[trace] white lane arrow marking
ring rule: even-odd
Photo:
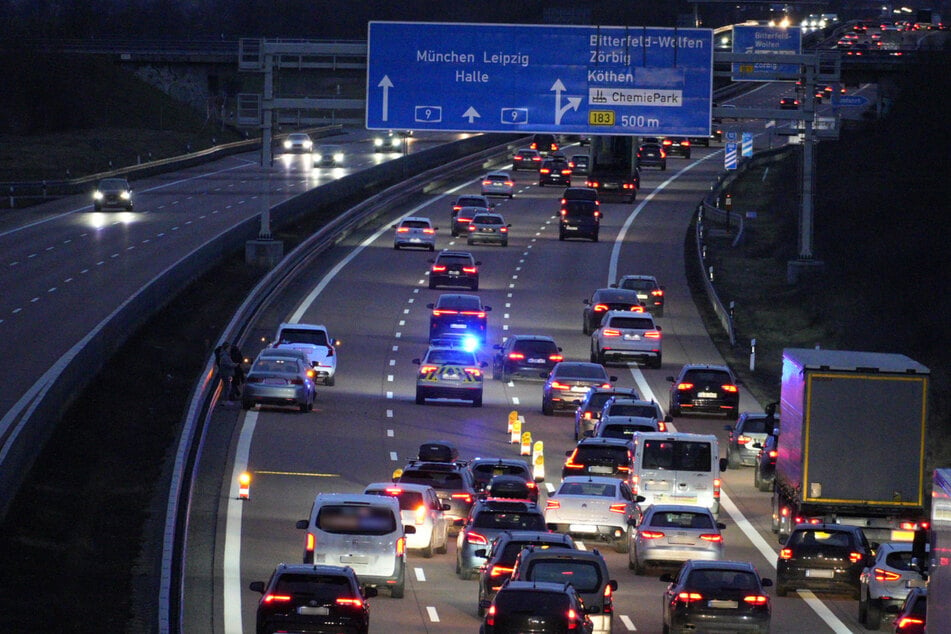
[[[567,103],[562,107],[562,94],[566,88],[560,79],[556,79],[550,90],[554,91],[556,96],[555,125],[560,125],[563,115],[569,110],[573,110],[577,111],[582,101],[582,97],[567,97]]]
[[[382,121],[388,121],[388,93],[390,88],[394,87],[394,85],[387,75],[384,75],[380,82],[377,85],[383,89],[382,106]]]
[[[464,118],[468,118],[471,125],[476,117],[481,118],[481,116],[474,107],[470,106],[465,112],[462,116]]]

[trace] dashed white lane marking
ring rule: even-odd
[[[513,405],[517,405],[516,406],[520,404],[520,400],[518,397],[514,396],[513,395],[512,400]],[[514,387],[514,384],[510,381],[508,385]]]
[[[400,320],[398,324],[400,327],[405,326],[406,322],[405,320]]]
[[[408,303],[414,303],[415,300],[416,299],[411,297],[411,298],[408,299]]]
[[[387,409],[386,412],[386,417],[388,418],[392,418],[394,415],[394,413],[392,409]]]
[[[387,434],[387,437],[391,437],[391,438],[395,436],[395,431],[392,429],[388,429],[386,430]]]
[[[431,621],[431,622],[436,623],[440,622],[440,620],[436,608],[432,606],[427,606],[426,610]]]
[[[425,573],[423,568],[417,567],[413,569],[417,580],[417,581],[424,582],[426,581]]]
[[[52,287],[46,292],[51,293],[55,292],[57,289],[57,287]]]
[[[396,360],[395,359],[392,359],[388,361],[390,366],[395,366],[396,362]]]
[[[30,300],[31,303],[35,303],[35,302],[39,301],[40,298],[39,297],[35,297]]]
[[[388,391],[387,393],[386,391],[386,398],[388,399],[392,399],[394,398],[394,394],[392,391]]]
[[[410,313],[410,309],[408,308],[407,308],[403,310],[403,314],[408,314]]]
[[[397,461],[398,459],[397,453],[394,451],[389,452],[389,453],[391,461]]]
[[[394,332],[394,337],[397,338],[401,338],[401,332],[396,332],[395,334]]]
[[[503,316],[504,319],[508,319],[510,318],[510,314],[508,313],[504,313]]]
[[[625,627],[628,631],[637,631],[635,625],[627,615],[620,615],[619,617]]]
[[[393,382],[394,380],[394,375],[387,375],[387,382]]]
[[[398,351],[398,345],[393,345],[392,347],[392,351],[394,352]]]

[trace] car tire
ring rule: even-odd
[[[666,163],[662,163],[660,167],[661,171],[666,171]]]
[[[503,241],[501,244],[502,247],[506,247],[508,246],[508,242],[507,241]]]
[[[542,411],[543,415],[548,416],[553,416],[554,410],[552,404],[543,399],[542,406]]]
[[[335,375],[331,375],[325,380],[324,385],[327,386],[334,386],[335,384]]]
[[[254,404],[252,401],[244,400],[242,402],[242,409],[247,410],[253,409],[252,408]]]
[[[867,599],[860,598],[858,605],[858,612],[857,619],[860,624],[864,626],[866,622],[867,618]]]
[[[425,548],[421,549],[421,553],[422,557],[428,559],[433,557],[434,551],[432,540],[434,537],[434,533],[432,534],[430,543]]]
[[[595,351],[591,351],[589,359],[591,363],[597,363],[597,354]]]
[[[646,574],[645,566],[640,565],[637,559],[636,555],[632,549],[629,553],[629,568],[633,571],[635,575],[642,576]]]
[[[617,553],[623,554],[628,552],[630,543],[629,541],[631,536],[630,533],[630,527],[625,531],[624,535],[616,540],[614,546]]]
[[[513,200],[511,199],[515,198],[515,194],[509,194],[509,200]]]
[[[650,361],[649,367],[655,369],[660,369],[662,366],[662,355],[658,355],[658,356]]]
[[[396,250],[400,250],[401,247],[397,244],[394,244],[393,249]]]
[[[578,442],[579,438],[580,433],[578,425],[576,424],[574,428],[574,440]]]
[[[446,539],[442,546],[434,547],[434,552],[437,554],[445,554],[447,553],[448,543],[448,535]]]
[[[301,414],[302,413],[307,413],[308,411],[308,403],[309,402],[305,401],[298,404],[298,408]]]
[[[430,289],[436,289],[437,287],[437,283],[431,280],[430,280],[428,285]]]
[[[742,467],[741,462],[733,450],[728,450],[728,465],[729,469],[736,469]]]
[[[544,187],[545,185],[545,183],[541,181],[539,181],[538,186],[540,187]]]
[[[761,477],[759,484],[758,489],[763,492],[772,492],[772,481],[766,480]]]
[[[727,414],[727,418],[735,421],[738,420],[740,414],[739,409],[739,407],[736,407],[732,412],[728,412]]]
[[[867,601],[866,614],[864,624],[867,630],[877,631],[881,627],[883,612],[881,600],[869,599]]]
[[[591,333],[587,319],[583,318],[583,322],[582,331],[584,335],[590,335]]]
[[[404,598],[405,590],[405,573],[402,573],[396,583],[390,587],[391,598],[398,599]]]
[[[594,233],[591,239],[591,241],[596,243],[599,242],[599,237],[598,233]]]
[[[424,394],[418,391],[417,391],[415,399],[415,403],[418,405],[425,405],[426,403]]]

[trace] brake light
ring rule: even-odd
[[[396,544],[395,548],[397,557],[403,556],[405,552],[405,543],[406,539],[404,535],[396,540]]]
[[[913,617],[903,617],[897,621],[896,626],[896,630],[901,630],[908,626],[915,625],[925,625],[925,620]]]
[[[469,375],[475,377],[480,377],[482,374],[480,369],[478,368],[468,368],[468,367],[463,370]]]
[[[477,267],[463,267],[463,269],[462,269],[464,273],[474,274],[478,271]]]
[[[562,169],[561,172],[564,175],[570,175],[572,172],[572,170],[570,169]]]
[[[490,568],[489,574],[491,577],[495,577],[507,575],[511,574],[514,568],[496,565],[495,565]]]
[[[575,630],[577,627],[577,618],[578,620],[577,612],[573,609],[570,608],[567,613],[567,617],[569,621],[567,629],[570,630]]]
[[[633,306],[629,307],[629,312],[632,312],[641,313],[645,312],[644,307],[638,304]]]
[[[489,608],[486,614],[486,625],[493,626],[495,625],[496,606],[493,603]]]
[[[720,543],[723,541],[721,535],[717,534],[702,534],[698,537],[704,541],[714,543]]]
[[[471,316],[475,316],[479,318],[483,318],[485,317],[485,313],[481,311],[462,311],[461,313],[462,315]]]
[[[682,147],[689,147],[690,145],[690,141],[687,139],[685,139],[681,141],[680,144]]]
[[[472,496],[467,493],[453,493],[451,496],[452,499],[459,499],[464,501],[467,503],[472,503]]]
[[[703,598],[700,593],[692,592],[680,592],[677,596],[677,600],[683,603],[688,604],[692,602],[701,601]]]
[[[541,157],[539,156],[534,156],[530,159],[534,162],[539,162],[541,161]]]
[[[750,595],[743,598],[744,602],[753,605],[766,605],[768,602],[768,597],[763,595]]]
[[[552,390],[553,389],[562,390],[566,390],[570,389],[570,386],[561,383],[557,381],[553,381],[551,385]]]
[[[458,314],[459,311],[448,309],[433,309],[433,316],[451,315]]]
[[[559,362],[563,360],[564,359],[563,355],[559,354],[553,354],[548,356],[550,361]]]
[[[556,509],[561,509],[561,500],[552,500],[550,497],[546,503],[545,501],[545,510]]]
[[[603,312],[608,310],[609,308],[607,305],[603,304],[597,304],[593,306],[593,310],[596,312]]]
[[[541,174],[546,174],[550,173],[550,169],[548,168],[542,168],[539,170]]]
[[[661,339],[662,335],[660,331],[652,330],[654,331],[648,331],[643,334],[646,339]]]
[[[447,270],[447,266],[445,265],[434,265],[430,268],[432,272],[443,272]]]
[[[891,571],[880,568],[874,568],[874,577],[876,581],[895,581],[901,579],[901,574]]]
[[[565,468],[572,469],[583,469],[585,465],[574,462],[577,454],[577,449],[575,449],[565,462]]]
[[[690,383],[683,382],[678,384],[676,389],[680,391],[685,391],[690,390],[694,388],[694,384]]]
[[[500,228],[500,232],[503,233],[507,233],[509,228],[504,226]]]
[[[672,141],[668,139],[664,139],[662,142],[662,143],[664,146],[668,146],[672,145]]]
[[[525,358],[525,354],[517,352],[511,352],[513,353],[509,353],[508,358],[514,360],[521,360]]]
[[[606,337],[617,337],[621,335],[620,330],[606,328],[602,330],[602,335]]]
[[[489,180],[484,180],[482,184],[486,186],[491,186],[493,183],[493,181]]]
[[[782,548],[779,554],[779,558],[786,560],[791,559],[793,555],[792,548]]]
[[[665,421],[658,421],[658,431],[662,432],[666,432],[667,430]]]
[[[488,543],[487,538],[479,533],[471,532],[466,535],[467,542],[471,544],[484,545]]]
[[[721,388],[724,392],[732,393],[736,393],[738,390],[737,386],[736,386],[732,384],[725,384],[721,386]]]
[[[263,603],[285,602],[290,601],[292,597],[289,595],[284,595],[268,594],[263,597]]]
[[[420,374],[428,374],[434,372],[438,369],[438,366],[432,365],[425,365],[420,367]]]
[[[405,233],[409,232],[409,228],[405,227],[399,227],[397,230],[398,233]]]
[[[359,598],[345,598],[341,597],[336,599],[336,604],[341,606],[357,608],[361,608],[363,605],[363,600]]]
[[[737,439],[737,443],[741,445],[744,445],[749,443],[753,440],[751,437],[744,435],[740,435]]]
[[[461,217],[457,217],[456,220],[457,223],[467,223],[471,222],[472,218]]]
[[[657,539],[665,537],[665,533],[660,531],[642,530],[639,533],[640,537],[644,539]]]
[[[510,180],[506,180],[504,184],[507,186],[514,186],[514,182]]]
[[[305,551],[309,553],[313,553],[315,549],[316,543],[316,536],[312,533],[308,533],[306,538]]]
[[[429,228],[425,228],[424,230],[423,228],[423,233],[428,234],[433,234],[435,233],[434,229]]]
[[[862,553],[856,552],[850,552],[849,558],[851,563],[857,563],[863,560],[864,556]]]
[[[416,508],[415,513],[415,525],[424,525],[427,515],[427,509],[425,505],[421,505]]]
[[[477,229],[476,228],[474,225],[470,224],[468,228],[468,231],[473,232]]]
[[[768,457],[774,459],[776,458],[778,454],[778,450],[770,450],[768,453]]]
[[[627,511],[627,503],[615,503],[610,505],[609,511],[614,513],[625,514]]]
[[[664,295],[664,291],[659,289],[654,289],[656,290],[651,291],[651,295],[655,297],[661,297]]]

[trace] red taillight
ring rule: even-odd
[[[611,384],[612,383],[605,383],[600,386],[600,387],[605,389],[609,389],[613,387]]]
[[[693,592],[680,592],[677,596],[677,600],[683,603],[689,603],[703,600],[703,596],[699,593]]]
[[[494,182],[490,180],[486,180],[481,183],[485,186],[491,186],[493,183]]]
[[[564,359],[563,355],[559,354],[551,354],[553,355],[549,355],[549,360],[555,362],[559,362],[563,360]]]
[[[435,232],[433,229],[429,228],[425,228],[424,230],[423,228],[423,233],[428,234],[434,234]]]
[[[432,365],[425,365],[420,367],[420,374],[426,375],[436,371],[438,368],[438,366]]]
[[[336,598],[336,604],[342,606],[356,608],[361,608],[363,605],[363,600],[359,598],[341,598]]]
[[[486,625],[493,626],[495,625],[496,606],[493,603],[489,608],[486,614]]]
[[[602,335],[605,337],[617,337],[621,335],[621,331],[619,330],[606,328],[602,330]]]
[[[663,290],[656,289],[650,292],[653,297],[661,297],[665,294]]]
[[[448,309],[433,309],[433,316],[452,315],[459,314],[459,311]]]
[[[566,390],[570,389],[570,386],[568,385],[563,384],[557,381],[553,381],[551,385],[552,390],[553,389],[562,390]]]
[[[562,175],[569,175],[573,172],[572,171],[569,167],[569,169],[565,169],[561,170]]]
[[[603,304],[595,304],[592,309],[596,312],[603,312],[608,310],[609,308],[607,305]]]
[[[523,353],[515,352],[511,352],[513,353],[509,353],[508,358],[514,360],[522,360],[526,357]]]
[[[492,577],[507,576],[511,575],[514,568],[496,565],[490,568],[489,575]]]
[[[477,368],[465,368],[464,371],[470,376],[474,377],[478,377],[482,376],[482,374],[481,369]]]
[[[644,333],[645,339],[661,339],[662,335],[660,331],[648,331]]]
[[[266,594],[262,599],[264,603],[285,602],[291,601],[292,596],[288,595]]]
[[[690,141],[686,139],[685,139],[681,141],[680,144],[683,147],[689,147],[690,145]]]
[[[666,426],[666,422],[662,421],[658,421],[658,431],[662,432],[666,432],[667,430]]]
[[[472,503],[472,496],[467,493],[453,493],[451,496],[452,499],[459,499],[464,501],[467,503]]]
[[[774,459],[776,458],[778,454],[778,450],[770,450],[768,453],[768,457]]]
[[[539,162],[541,161],[541,157],[537,156],[533,156],[531,160],[534,162]]]
[[[901,574],[891,571],[880,568],[874,568],[874,576],[875,580],[880,582],[887,581],[895,581],[901,579]]]
[[[546,503],[546,510],[555,509],[559,509],[561,505],[559,500],[552,499],[548,499]]]
[[[572,469],[583,469],[585,465],[576,463],[575,464],[574,460],[577,454],[577,449],[575,449],[565,462],[565,468]]]
[[[546,174],[550,173],[550,169],[548,168],[542,168],[538,171],[542,174]]]
[[[732,384],[726,384],[721,386],[721,388],[724,392],[733,393],[739,392],[738,391],[738,387]]]
[[[474,225],[470,224],[468,228],[468,231],[473,232],[477,229],[476,228]]]
[[[668,139],[664,139],[662,142],[662,143],[664,146],[668,146],[672,145],[672,141]]]
[[[461,217],[457,217],[456,220],[457,223],[470,223],[472,219],[471,218]]]
[[[461,313],[462,315],[471,316],[475,316],[479,318],[484,318],[485,316],[485,312],[481,311],[462,311]]]
[[[463,267],[463,272],[466,273],[470,274],[474,274],[478,271],[477,267]]]
[[[849,558],[851,563],[857,563],[863,560],[864,556],[862,553],[856,552],[850,552]]]
[[[507,233],[509,228],[504,226],[500,228],[500,232],[503,233]]]
[[[782,548],[779,554],[779,558],[786,560],[793,558],[793,553],[791,548]]]
[[[657,539],[665,537],[665,533],[660,531],[653,531],[647,529],[639,531],[640,537],[644,539]]]
[[[385,488],[386,495],[397,496],[402,494],[402,489],[398,487],[389,487]]]
[[[514,182],[509,180],[510,181],[505,181],[504,185],[505,184],[507,186],[514,186]]]
[[[763,595],[750,595],[743,598],[744,602],[753,605],[759,606],[768,604],[768,597]]]
[[[676,389],[680,391],[685,391],[690,390],[694,388],[694,384],[690,383],[683,382],[678,384]]]
[[[925,620],[914,617],[903,617],[897,621],[896,626],[896,631],[899,631],[909,626],[916,625],[925,625]]]
[[[409,232],[409,228],[405,227],[399,227],[397,230],[398,233],[405,233]]]
[[[482,545],[486,545],[488,542],[486,537],[478,533],[471,532],[466,535],[466,539],[468,543],[473,544]]]
[[[430,268],[432,272],[444,272],[447,270],[447,266],[443,265],[434,265]]]
[[[713,543],[722,543],[722,536],[718,534],[701,534],[699,537],[701,540]]]
[[[745,445],[750,443],[753,439],[751,437],[744,435],[741,434],[737,439],[737,443],[741,445]]]
[[[316,538],[314,534],[308,533],[306,538],[305,551],[309,553],[313,553],[315,549],[316,543]]]
[[[627,511],[627,503],[615,503],[610,505],[609,511],[614,513],[625,514]]]

